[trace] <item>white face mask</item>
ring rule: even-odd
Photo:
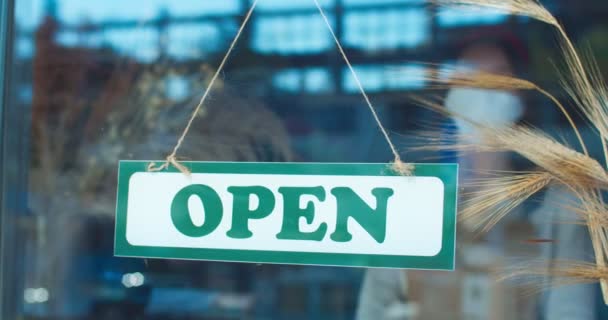
[[[495,127],[508,126],[514,124],[523,116],[524,108],[521,98],[509,92],[503,91],[472,88],[453,88],[449,93],[445,101],[446,108],[451,111],[468,119]],[[456,118],[455,121],[460,133],[469,136],[473,139],[478,139],[478,134],[474,128],[464,120]]]

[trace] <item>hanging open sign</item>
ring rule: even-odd
[[[416,164],[413,176],[404,177],[395,173],[385,164],[331,164],[182,162],[193,173],[186,175],[171,167],[159,172],[147,172],[148,161],[120,161],[119,172],[115,252],[118,256],[246,262],[427,269],[454,269],[455,221],[457,190],[457,164]]]

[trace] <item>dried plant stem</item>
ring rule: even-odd
[[[485,180],[477,185],[471,185],[480,188],[472,193],[470,198],[463,203],[464,207],[458,217],[465,222],[472,220],[474,229],[481,229],[481,232],[487,232],[499,222],[506,215],[530,197],[550,184],[555,179],[549,172],[531,172],[522,174],[508,176]]]
[[[592,240],[592,244],[595,255],[596,262],[599,267],[606,268],[606,255],[605,251],[608,246],[608,241],[602,227],[599,224],[596,220],[598,218],[590,218],[593,219],[589,221],[589,228]],[[601,278],[600,282],[602,293],[604,297],[605,303],[608,304],[608,301],[606,301],[606,297],[608,297],[608,283],[606,278]]]
[[[453,150],[461,150],[489,152],[515,152],[525,157],[545,170],[553,174],[556,178],[564,183],[576,188],[608,188],[608,174],[602,165],[592,158],[569,148],[558,142],[540,131],[524,126],[497,128],[477,122],[471,120],[462,115],[456,114],[444,108],[441,103],[427,99],[416,97],[412,97],[416,103],[429,109],[448,116],[457,117],[470,123],[484,138],[478,145],[467,144],[448,147]],[[427,149],[442,149],[442,147],[431,146]]]
[[[590,105],[579,103],[582,108],[599,131],[606,165],[608,167],[608,149],[606,143],[607,134],[605,126],[608,119],[603,108],[603,104],[599,101],[593,86],[578,52],[562,26],[556,21],[553,25],[556,27],[562,39],[570,58],[568,61],[571,72],[578,85],[579,93]],[[596,217],[591,217],[588,223],[589,230],[591,235],[596,261],[599,267],[605,268],[608,249],[608,240],[604,229]],[[608,278],[605,277],[600,279],[601,289],[605,304],[608,305]],[[603,203],[601,192],[597,190],[597,196],[601,203]]]
[[[602,267],[598,267],[596,264],[584,262],[560,260],[542,261],[539,260],[520,264],[513,267],[497,279],[502,281],[522,276],[538,276],[542,277],[549,276],[555,277],[557,281],[554,281],[549,285],[554,286],[584,283],[592,283],[608,276],[608,268]]]
[[[558,107],[561,112],[565,117],[574,131],[580,144],[584,154],[589,156],[589,153],[583,138],[575,123],[572,118],[563,105],[559,101],[558,99],[548,92],[540,87],[535,85],[535,90],[542,94],[548,98]],[[604,142],[604,139],[601,140]],[[603,150],[606,151],[606,149]]]
[[[588,189],[577,187],[569,186],[570,190],[577,196],[581,204],[581,208],[572,210],[578,212],[583,215],[590,235],[595,259],[596,267],[606,271],[607,266],[608,252],[608,236],[605,231],[606,217],[604,217],[606,210],[606,206],[602,197],[601,190],[597,189]],[[606,294],[608,294],[606,283],[608,276],[604,271],[601,277],[597,278],[601,286],[602,294],[606,304]]]
[[[484,7],[510,13],[518,15],[530,17],[550,24],[556,24],[557,21],[553,15],[536,0],[433,0],[431,1],[440,5],[449,6],[480,7]]]
[[[433,0],[438,4],[452,6],[456,5],[491,8],[515,15],[527,16],[554,26],[557,30],[565,57],[565,61],[568,73],[561,78],[564,89],[599,132],[606,164],[608,168],[608,149],[606,141],[608,137],[608,92],[601,77],[588,72],[584,63],[574,45],[562,26],[552,14],[536,0]],[[536,142],[540,149],[546,149],[539,152],[510,143],[517,135],[502,138],[500,134],[492,136],[505,144],[506,148],[521,154],[557,176],[563,182],[581,199],[583,209],[589,213],[586,219],[593,245],[596,262],[596,268],[603,271],[590,278],[600,280],[604,301],[608,305],[608,276],[605,271],[607,262],[608,250],[608,239],[602,219],[597,216],[598,211],[607,214],[600,189],[606,189],[605,185],[592,184],[594,172],[606,177],[606,172],[604,168],[600,171],[595,165],[594,161],[589,161],[573,154],[564,147],[555,145],[546,147],[537,143],[543,142],[532,135],[526,134],[520,138],[529,137],[531,142]],[[589,163],[593,169],[585,168],[583,163]],[[572,274],[565,274],[566,277],[577,278]],[[577,134],[579,141],[583,139]],[[493,130],[487,130],[491,135]],[[558,105],[564,112],[563,106]]]
[[[498,90],[505,90],[509,91],[516,90],[533,90],[538,92],[552,101],[564,116],[574,131],[584,154],[589,155],[587,147],[577,126],[571,116],[561,102],[554,96],[550,93],[534,83],[530,81],[506,75],[496,74],[477,70],[473,71],[460,71],[453,67],[431,63],[421,63],[427,67],[427,72],[419,79],[432,82],[427,88],[434,89],[448,89],[456,87],[465,87]]]
[[[438,83],[445,83],[449,88],[461,86],[479,88],[499,90],[535,90],[549,99],[555,104],[567,120],[574,131],[584,154],[589,155],[585,142],[577,126],[568,112],[561,102],[550,93],[537,85],[527,80],[521,79],[514,77],[489,73],[481,71],[458,73],[448,79],[444,79],[440,76],[436,75],[440,73],[435,69],[431,69],[431,76],[427,76],[425,80],[429,80]]]
[[[608,128],[605,127],[608,122],[608,117],[604,110],[602,102],[598,100],[596,92],[580,56],[577,51],[562,25],[555,21],[552,25],[557,29],[568,57],[567,61],[571,73],[575,81],[578,90],[571,92],[571,95],[581,107],[587,116],[599,131],[606,166],[608,166],[608,147],[605,140],[608,138]],[[606,298],[608,303],[608,282],[607,285]],[[580,98],[575,97],[580,94]],[[587,102],[587,104],[582,102]]]
[[[603,108],[603,104],[598,99],[596,93],[582,61],[576,49],[562,26],[558,22],[555,25],[563,41],[566,51],[569,55],[570,59],[568,59],[569,68],[577,85],[577,89],[574,94],[578,93],[581,97],[576,100],[599,131],[606,165],[608,166],[608,149],[606,143],[606,130],[605,126],[607,118]],[[597,265],[602,268],[606,268],[606,260],[608,249],[608,241],[605,231],[597,217],[592,216],[588,221],[588,226],[592,241],[593,248]],[[600,282],[604,303],[608,305],[608,277],[600,278]],[[600,191],[597,191],[596,198],[603,204],[602,196]],[[581,102],[586,100],[587,104]],[[570,94],[574,97],[577,96]]]

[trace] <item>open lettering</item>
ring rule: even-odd
[[[183,162],[192,172],[188,177],[171,167],[159,172],[148,172],[149,161],[120,161],[115,246],[116,256],[240,262],[395,268],[407,268],[453,270],[454,265],[457,186],[457,164],[416,164],[413,176],[403,177],[383,164],[201,162]]]
[[[348,242],[353,238],[348,229],[348,222],[351,218],[355,221],[378,243],[383,243],[386,237],[386,222],[389,200],[395,192],[389,188],[375,188],[370,192],[375,198],[376,205],[374,209],[369,205],[352,189],[347,187],[335,187],[328,192],[335,198],[337,211],[335,215],[335,228],[328,237],[335,242]],[[219,227],[224,215],[224,208],[221,198],[215,190],[208,186],[200,184],[194,184],[181,189],[174,198],[171,205],[171,215],[172,221],[177,230],[188,237],[202,237],[212,233]],[[277,190],[283,202],[282,222],[280,230],[277,231],[276,238],[284,240],[299,240],[322,241],[327,236],[328,226],[326,222],[321,222],[315,231],[302,231],[299,223],[302,219],[311,226],[315,220],[316,204],[326,201],[328,195],[325,189],[320,187],[281,187]],[[246,239],[252,237],[253,233],[249,227],[249,220],[260,220],[268,217],[272,214],[281,214],[275,210],[277,199],[270,189],[260,186],[236,186],[227,188],[233,199],[232,208],[231,226],[225,235],[234,239]],[[194,196],[199,197],[202,203],[205,215],[203,224],[199,226],[195,225],[191,218],[188,205],[189,198]],[[309,200],[301,207],[301,199],[304,195],[315,200]],[[253,198],[257,198],[257,206],[252,209],[251,202]]]

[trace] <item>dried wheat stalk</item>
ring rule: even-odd
[[[608,276],[608,268],[602,267],[598,267],[596,264],[576,261],[560,260],[547,261],[543,260],[538,261],[530,261],[518,264],[509,268],[509,272],[500,276],[498,280],[507,280],[517,278],[529,279],[531,284],[535,284],[540,280],[537,278],[542,278],[549,276],[555,278],[548,285],[549,287],[586,283],[594,283]]]
[[[473,229],[487,232],[498,223],[501,219],[527,199],[549,185],[554,179],[552,175],[546,172],[540,171],[509,175],[495,178],[483,179],[479,183],[468,185],[475,189],[467,198],[462,204],[463,208],[459,214],[459,219],[472,224]]]
[[[516,15],[525,16],[553,25],[558,24],[557,21],[553,15],[537,1],[533,0],[433,0],[432,2],[442,6],[460,6],[474,8],[488,8]]]
[[[551,180],[565,185],[580,199],[580,205],[575,211],[583,217],[589,229],[595,255],[595,264],[552,262],[551,267],[536,269],[529,267],[524,268],[512,275],[549,274],[567,279],[575,283],[580,282],[597,281],[601,282],[604,299],[608,304],[608,274],[606,270],[608,253],[608,230],[606,224],[608,212],[601,195],[602,190],[608,190],[608,174],[598,161],[589,157],[584,142],[564,108],[551,94],[524,80],[482,74],[471,77],[455,77],[446,84],[453,86],[469,86],[513,90],[537,90],[552,100],[562,110],[575,130],[583,148],[584,155],[561,144],[540,132],[531,128],[519,127],[496,129],[480,124],[474,123],[484,136],[483,145],[478,149],[501,151],[511,151],[521,154],[545,170],[552,176]],[[608,135],[608,91],[594,64],[584,62],[565,31],[554,16],[536,0],[434,0],[436,4],[443,6],[462,6],[478,8],[488,8],[515,15],[526,16],[553,26],[558,33],[565,62],[565,70],[561,71],[561,84],[576,106],[588,119],[600,135],[606,162],[608,163],[608,150],[606,142]],[[494,207],[500,203],[507,203],[506,208],[511,209],[512,205],[521,199],[521,194],[512,191],[534,181],[530,176],[519,181],[515,176],[498,181],[487,181],[487,188],[482,189],[474,196],[481,204],[469,207],[466,216],[480,218],[486,222],[486,226],[490,226],[507,213],[500,209],[488,212],[488,207]],[[419,101],[424,105],[436,109],[436,103],[425,101]],[[509,194],[513,198],[506,199],[497,189]],[[456,147],[463,149],[470,150],[475,148],[468,145]],[[530,193],[536,188],[530,188]]]
[[[436,88],[441,89],[457,87],[469,87],[496,90],[526,90],[535,91],[540,93],[551,100],[564,116],[571,126],[575,133],[584,153],[588,156],[588,150],[577,126],[566,109],[560,101],[547,91],[530,81],[510,76],[494,74],[482,71],[468,72],[457,71],[457,69],[444,66],[442,70],[431,70],[426,73],[427,77],[425,80],[429,81],[433,84],[440,84],[438,85],[431,85],[431,88]]]

